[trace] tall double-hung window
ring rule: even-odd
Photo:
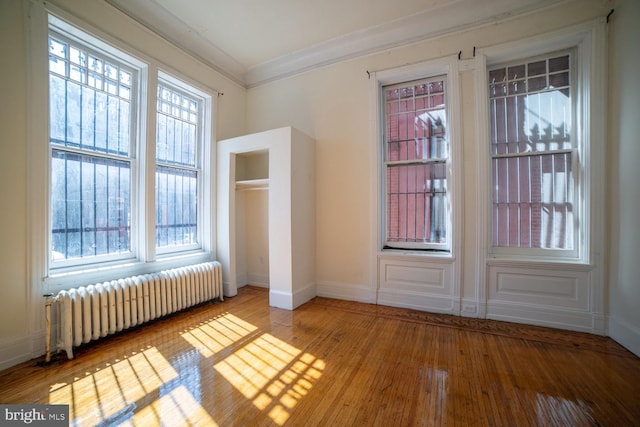
[[[492,194],[492,247],[499,252],[503,248],[533,254],[551,250],[557,253],[571,253],[575,250],[577,233],[576,174],[579,164],[575,126],[574,51],[568,50],[491,66],[488,73]]]
[[[382,87],[385,119],[383,148],[385,175],[385,248],[448,250],[449,223],[447,174],[449,169],[449,150],[446,108],[446,76],[441,76]]]
[[[50,225],[51,262],[59,262],[130,254],[132,249],[132,213],[133,175],[136,169],[135,154],[135,100],[137,71],[121,61],[76,42],[55,31],[49,31],[49,129],[51,162]]]
[[[165,251],[169,248],[196,246],[198,242],[198,202],[200,169],[199,142],[201,138],[201,114],[203,101],[195,95],[172,86],[166,82],[159,82],[157,97],[156,148],[156,247],[161,251]]]
[[[49,146],[47,266],[49,273],[90,270],[103,263],[140,265],[161,260],[171,264],[171,255],[179,255],[173,265],[206,258],[213,242],[210,194],[212,190],[211,151],[206,141],[211,137],[212,96],[208,92],[163,71],[156,65],[148,64],[124,51],[73,26],[51,14],[48,18],[48,84]]]

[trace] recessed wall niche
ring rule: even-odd
[[[268,205],[269,177],[269,152],[265,150],[236,154],[235,189],[236,207],[235,211],[236,237],[236,273],[238,287],[247,284],[269,288],[269,243],[268,222],[269,212]]]
[[[250,227],[260,228],[260,221],[266,221],[268,248],[268,277],[269,299],[271,306],[293,310],[316,295],[315,270],[315,144],[312,138],[292,127],[286,127],[235,138],[219,141],[217,153],[218,175],[217,258],[223,265],[224,296],[235,296],[238,288],[259,277],[249,277],[249,259],[246,246],[252,244],[257,235],[248,235]],[[254,203],[257,207],[266,205],[266,214],[259,219],[247,219],[248,204]],[[266,192],[266,199],[246,197],[247,192]],[[256,261],[260,262],[258,250]]]

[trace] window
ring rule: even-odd
[[[384,167],[386,171],[386,196],[385,203],[386,225],[385,248],[447,250],[448,246],[449,223],[447,178],[449,156],[446,105],[446,78],[441,76],[412,82],[383,86],[384,112],[385,119],[384,132]]]
[[[174,247],[188,248],[198,244],[198,203],[199,187],[198,182],[201,174],[199,155],[202,101],[192,94],[188,94],[162,81],[158,87],[156,145],[156,245],[159,250]]]
[[[118,61],[73,41],[52,30],[49,35],[49,96],[51,167],[51,259],[52,263],[131,253],[132,174],[135,169],[133,138],[134,110],[134,83],[137,79],[135,70]]]
[[[214,238],[213,227],[215,217],[212,207],[214,154],[211,149],[213,97],[207,90],[162,71],[157,64],[145,62],[129,54],[119,42],[107,43],[58,17],[58,12],[45,15],[48,22],[46,56],[43,45],[33,63],[39,63],[46,57],[48,61],[48,152],[40,151],[41,143],[34,152],[49,162],[48,176],[37,179],[45,185],[47,219],[40,229],[47,229],[47,239],[39,246],[46,257],[42,265],[43,276],[69,278],[70,283],[81,278],[66,273],[87,272],[91,277],[110,274],[98,267],[122,268],[126,275],[172,267],[211,259]],[[155,114],[146,114],[154,108]]]
[[[573,51],[564,51],[489,67],[488,77],[492,190],[492,247],[497,248],[508,248],[520,250],[545,250],[572,252],[576,246],[576,171],[579,167],[574,114]]]

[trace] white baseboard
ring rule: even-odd
[[[268,275],[264,275],[249,273],[247,276],[247,284],[254,286],[265,288],[269,288],[269,277]]]
[[[0,371],[6,369],[44,354],[44,340],[40,337],[34,337],[34,339],[30,339],[29,337],[23,337],[21,338],[0,342]],[[40,349],[39,341],[42,340],[42,351],[34,351],[33,348]]]
[[[378,294],[378,304],[388,306],[406,308],[435,313],[454,314],[459,314],[455,308],[453,298],[449,296],[427,294],[407,292],[387,292],[379,289]]]
[[[317,282],[317,296],[328,298],[374,304],[376,303],[376,291],[375,287],[355,284],[336,282]]]
[[[634,327],[623,320],[611,315],[608,320],[609,331],[609,336],[614,340],[626,348],[639,357],[640,357],[640,328]]]
[[[542,326],[602,335],[603,331],[596,329],[595,324],[598,323],[593,313],[581,311],[575,311],[563,308],[517,304],[510,302],[506,303],[498,302],[489,302],[487,305],[487,319]]]
[[[293,293],[270,289],[269,294],[269,306],[290,310],[293,310],[316,296],[316,284],[308,284],[294,293]]]
[[[226,297],[232,297],[237,295],[237,287],[232,287],[230,283],[228,282],[223,282],[223,296]]]

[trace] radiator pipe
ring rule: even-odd
[[[51,293],[48,293],[43,295],[45,299],[45,326],[46,330],[45,343],[45,363],[49,363],[51,359],[51,306],[56,300]]]

